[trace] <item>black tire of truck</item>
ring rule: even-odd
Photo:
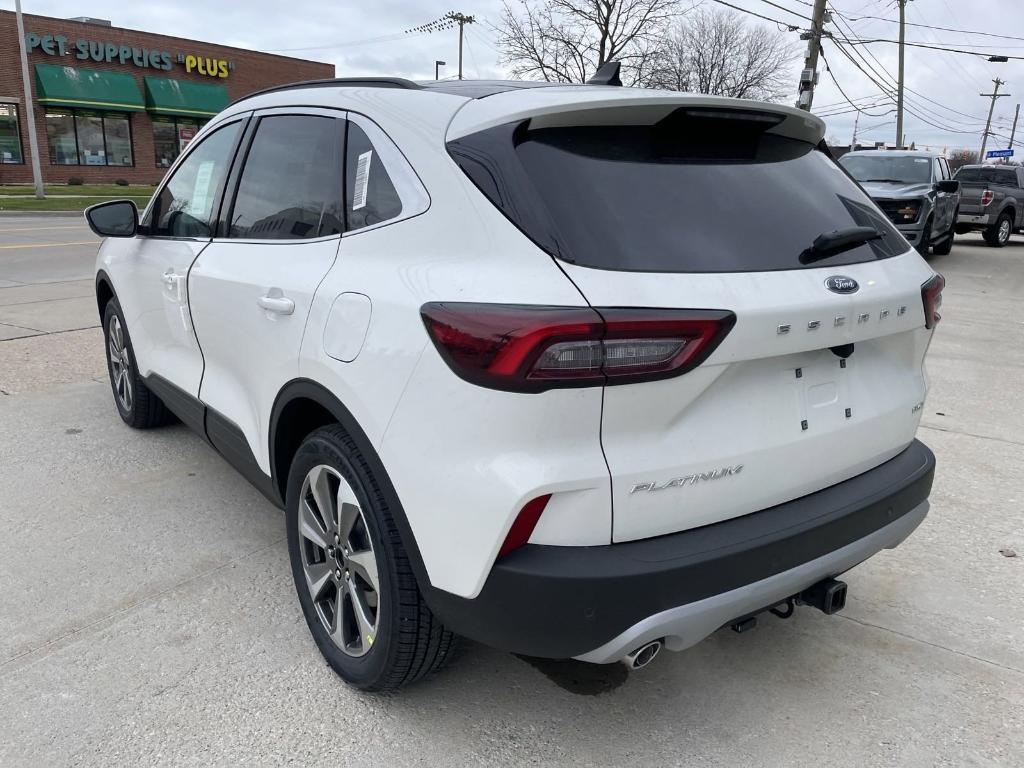
[[[994,223],[982,233],[985,241],[989,246],[999,248],[1005,246],[1009,240],[1013,227],[1013,217],[1010,212],[1005,211],[999,215]]]

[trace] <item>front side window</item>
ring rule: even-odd
[[[23,158],[20,139],[17,105],[4,103],[0,103],[0,164],[19,164],[23,162]]]
[[[191,118],[159,117],[154,116],[152,124],[155,160],[155,166],[165,168],[170,167],[206,122]]]
[[[211,238],[213,229],[213,207],[231,161],[233,149],[242,123],[235,122],[218,129],[206,137],[185,159],[162,189],[152,205],[147,221],[150,236]]]
[[[46,112],[45,119],[51,165],[124,166],[133,166],[133,158],[129,115],[122,113],[105,113],[78,111],[65,112]]]
[[[343,228],[342,168],[343,122],[337,118],[306,115],[280,115],[261,118],[248,152],[232,210],[229,237],[256,239],[301,239],[340,234]]]
[[[365,133],[356,123],[350,122],[348,128],[346,155],[346,191],[347,197],[346,218],[348,231],[356,230],[398,217],[402,212],[402,201],[383,163],[379,153]]]

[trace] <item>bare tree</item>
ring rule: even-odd
[[[951,172],[954,172],[964,165],[978,164],[978,152],[968,149],[959,149],[951,152],[947,160]]]
[[[656,61],[650,65],[642,81],[645,86],[733,97],[777,101],[786,96],[792,89],[792,64],[795,53],[785,33],[759,24],[749,25],[740,14],[723,9],[700,8],[688,15],[666,34],[660,43]]]
[[[644,78],[666,27],[677,14],[680,0],[519,0],[517,4],[506,1],[499,30],[499,47],[513,76],[565,82],[583,82],[608,60],[617,60],[623,63],[623,81],[635,85]]]

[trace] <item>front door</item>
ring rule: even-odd
[[[209,437],[219,449],[236,454],[231,458],[252,461],[269,477],[268,421],[277,392],[298,374],[298,358],[307,317],[316,289],[336,258],[343,228],[344,113],[330,110],[274,110],[260,112],[240,173],[232,203],[225,202],[223,231],[199,256],[189,275],[192,317],[206,362],[199,397],[212,410],[206,419]]]
[[[217,203],[241,130],[242,121],[238,120],[211,132],[182,160],[155,198],[143,220],[140,235],[111,264],[121,303],[141,374],[146,377],[156,374],[192,396],[197,396],[204,362],[189,317],[187,275],[195,259],[210,244]]]

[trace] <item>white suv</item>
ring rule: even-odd
[[[256,94],[231,105],[202,130],[173,167],[141,217],[129,201],[94,206],[86,217],[101,236],[96,283],[116,407],[129,426],[154,427],[176,417],[196,431],[276,504],[285,508],[291,561],[301,607],[319,649],[341,677],[362,689],[387,690],[412,682],[445,661],[456,634],[528,655],[645,665],[661,647],[681,651],[723,626],[746,630],[764,610],[787,616],[798,603],[832,612],[842,607],[846,586],[833,578],[907,536],[926,517],[935,457],[914,437],[928,386],[923,366],[944,284],[823,148],[820,119],[777,105],[611,86],[472,81],[422,84],[382,79],[301,83]]]

